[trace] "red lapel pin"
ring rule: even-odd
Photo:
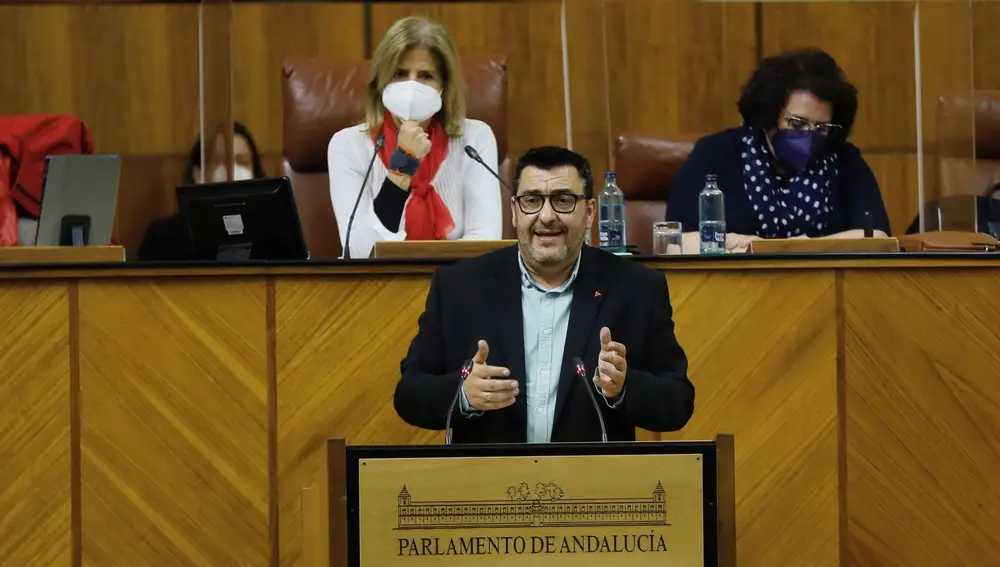
[[[594,296],[595,297],[600,297],[601,295],[602,294],[598,291],[595,291]]]

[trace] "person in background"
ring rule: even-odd
[[[348,226],[353,213],[349,257],[368,258],[377,241],[478,239],[495,240],[502,238],[502,216],[499,181],[465,154],[464,148],[471,145],[495,172],[498,164],[496,139],[490,127],[483,122],[466,118],[465,84],[458,54],[445,28],[422,17],[408,17],[395,22],[374,52],[366,94],[364,123],[336,132],[328,146],[330,193],[342,244],[348,240]],[[367,186],[361,186],[374,150],[374,142],[382,134],[385,142],[375,161]],[[362,197],[354,212],[359,190]]]
[[[194,259],[194,253],[188,232],[178,213],[153,221],[148,227],[146,233],[138,251],[138,261],[188,261]],[[266,176],[254,138],[246,126],[236,121],[234,125],[233,150],[233,179],[237,181],[262,178]],[[223,137],[219,136],[208,156],[208,182],[225,182],[227,177],[225,165],[225,146]],[[201,139],[194,143],[189,155],[187,167],[181,184],[187,186],[205,183],[201,160]]]
[[[1000,184],[996,184],[990,188],[987,195],[965,195],[951,197],[958,200],[956,204],[949,204],[936,200],[925,204],[925,232],[942,230],[939,215],[946,217],[944,230],[973,231],[990,235],[996,238],[1000,238]],[[971,218],[964,219],[963,223],[953,217],[972,210],[973,202],[975,203],[975,226],[972,226]],[[920,233],[919,220],[919,212],[905,232],[908,235]],[[948,226],[949,221],[957,226]]]
[[[684,232],[684,253],[698,253],[699,196],[708,174],[715,174],[726,201],[726,248],[733,252],[747,251],[750,241],[761,238],[862,238],[868,222],[878,238],[890,234],[889,221],[876,178],[857,147],[848,142],[858,106],[857,92],[832,57],[820,49],[812,48],[787,52],[764,59],[746,84],[738,104],[744,125],[701,138],[678,173],[668,196],[666,221],[681,221]]]

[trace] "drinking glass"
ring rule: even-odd
[[[653,223],[653,255],[677,255],[682,254],[682,223],[675,221],[667,221]]]

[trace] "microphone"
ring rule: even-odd
[[[452,444],[452,417],[455,411],[465,381],[471,373],[474,363],[472,359],[468,359],[463,365],[460,371],[460,378],[459,383],[448,409],[446,420],[445,444],[448,445]]]
[[[871,238],[874,236],[873,219],[870,212],[866,210],[864,213],[863,230],[863,234],[864,238]]]
[[[593,391],[595,387],[593,383],[587,379],[585,366],[583,362],[579,357],[574,357],[574,363],[575,371],[577,375],[581,380],[589,396],[590,400],[599,420],[602,438],[602,442],[608,442],[606,426],[599,405],[597,404],[596,397]]]
[[[464,148],[465,153],[473,160],[479,164],[492,174],[512,195],[514,193],[510,186],[500,178],[500,176],[488,165],[485,162],[479,154],[477,150],[470,145],[466,145]]]
[[[383,146],[385,142],[385,137],[384,133],[380,133],[375,141],[373,154],[367,168],[366,172],[351,213],[347,227],[345,239],[344,252],[344,259],[351,259],[350,250],[350,240],[354,219],[362,196],[373,168],[374,162]]]

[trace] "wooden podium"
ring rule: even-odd
[[[683,442],[414,446],[346,446],[338,439],[328,440],[328,485],[329,561],[320,557],[306,563],[336,567],[396,567],[431,564],[436,567],[505,566],[587,567],[694,566],[735,567],[735,518],[733,436],[724,434],[709,442]]]

